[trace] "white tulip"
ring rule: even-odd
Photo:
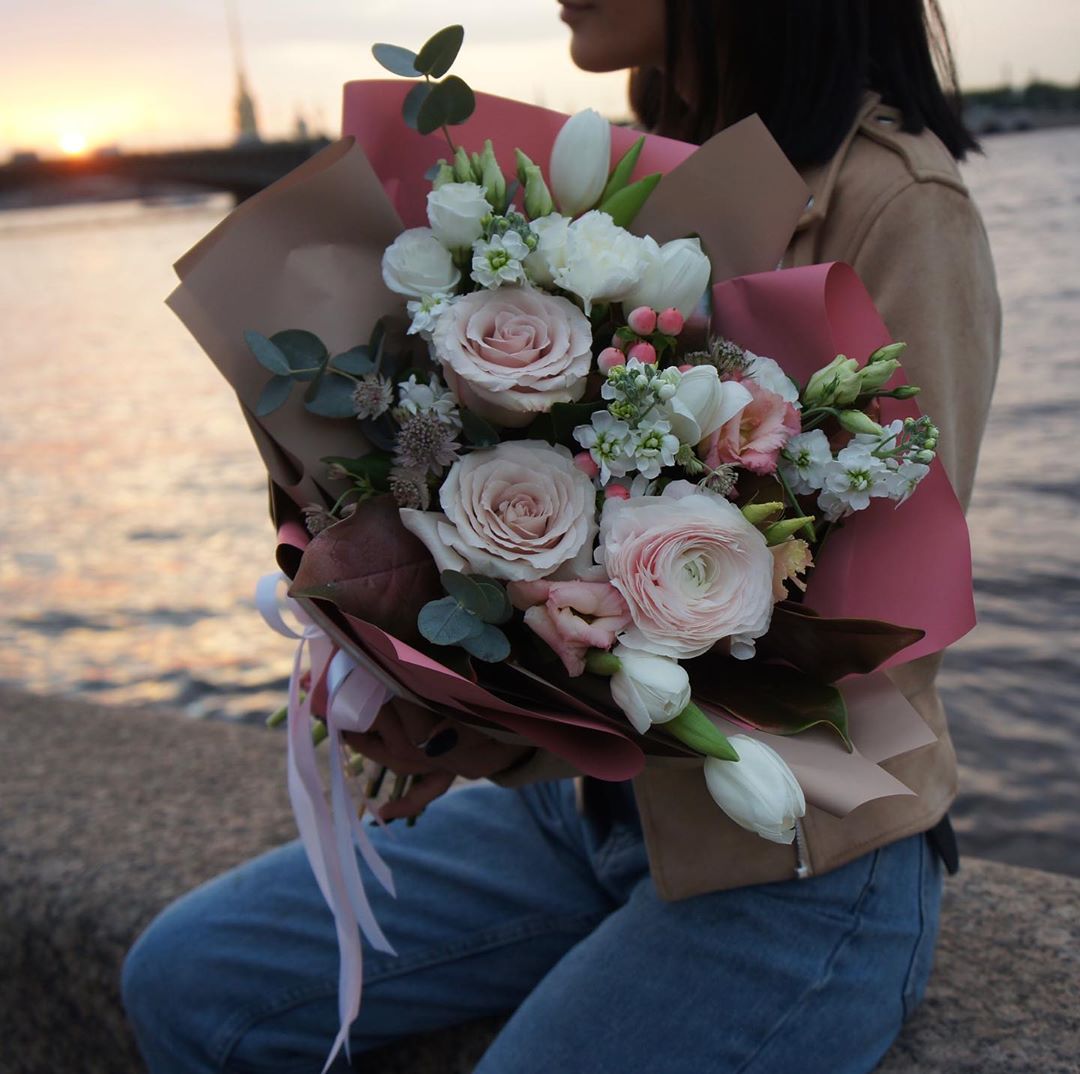
[[[470,246],[484,234],[483,219],[493,213],[482,186],[474,183],[445,183],[427,194],[427,215],[432,230],[439,241],[448,248],[455,249]]]
[[[384,253],[382,261],[382,275],[387,287],[397,293],[419,299],[435,294],[448,294],[453,292],[460,279],[460,272],[454,265],[450,253],[427,227],[405,230]]]
[[[661,405],[661,412],[671,426],[672,432],[684,444],[696,446],[738,414],[753,400],[750,392],[740,383],[733,381],[721,381],[715,366],[696,366],[681,375],[674,396]]]
[[[562,212],[572,217],[593,207],[606,186],[609,175],[611,148],[611,130],[609,122],[592,109],[586,109],[567,119],[555,140],[550,157],[549,172],[550,184],[556,200]]]
[[[745,735],[733,735],[729,741],[740,756],[737,762],[706,757],[704,768],[706,782],[710,794],[724,812],[740,826],[776,843],[791,844],[795,834],[795,820],[806,813],[806,804],[803,792],[789,767],[776,751],[764,743]]]
[[[616,225],[607,213],[591,210],[567,226],[563,251],[564,265],[553,272],[554,284],[581,297],[587,316],[594,301],[620,301],[628,290],[637,284],[645,266],[642,257],[642,240]]]
[[[711,264],[696,237],[672,240],[661,247],[649,236],[644,241],[644,253],[647,263],[639,283],[624,296],[623,301],[628,310],[642,305],[659,311],[673,306],[686,318],[693,313],[707,288],[711,271]]]
[[[621,668],[611,677],[610,687],[613,698],[639,733],[645,734],[653,723],[662,723],[675,718],[690,703],[691,691],[688,673],[676,660],[617,645],[612,652],[621,662]]]

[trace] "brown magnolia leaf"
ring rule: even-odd
[[[303,553],[289,595],[329,601],[346,613],[373,624],[411,645],[421,641],[416,620],[421,606],[443,595],[434,561],[424,545],[402,526],[395,501],[387,495],[363,502],[353,514],[316,535]]]
[[[783,665],[765,663],[758,657],[750,661],[726,659],[711,654],[686,664],[694,698],[725,710],[737,721],[767,732],[785,735],[796,734],[818,725],[827,725],[838,733],[850,752],[853,747],[849,736],[846,704],[838,689],[797,669]]]
[[[850,674],[866,674],[876,669],[885,661],[922,638],[924,631],[877,620],[821,617],[810,609],[789,600],[775,605],[769,632],[756,643],[758,656],[767,660],[779,659],[824,682],[835,682]]]

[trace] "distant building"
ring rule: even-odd
[[[247,87],[246,80],[242,69],[238,68],[237,73],[237,92],[235,102],[235,145],[247,145],[259,143],[261,139],[258,129],[255,102]]]

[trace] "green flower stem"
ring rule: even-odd
[[[324,721],[314,721],[311,732],[313,745],[317,747],[328,737],[328,728]]]
[[[691,701],[674,719],[657,725],[691,748],[708,756],[730,761],[739,761],[739,756],[726,737],[709,719],[703,711]]]
[[[798,502],[796,497],[779,466],[776,471],[776,475],[783,489],[785,495],[792,509],[796,512],[798,516],[802,516],[802,509]],[[816,536],[812,523],[806,522],[801,528],[799,532],[803,532],[811,543],[815,542]]]
[[[621,660],[609,652],[598,649],[591,649],[588,653],[585,661],[586,669],[591,673],[609,677],[621,669]]]
[[[269,728],[276,728],[281,726],[287,721],[288,706],[283,706],[266,718],[265,724]]]

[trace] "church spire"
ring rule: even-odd
[[[234,128],[236,144],[258,143],[261,139],[258,130],[254,99],[249,91],[245,75],[241,45],[239,21],[234,0],[225,0],[230,42],[236,78],[237,89],[234,105]]]

